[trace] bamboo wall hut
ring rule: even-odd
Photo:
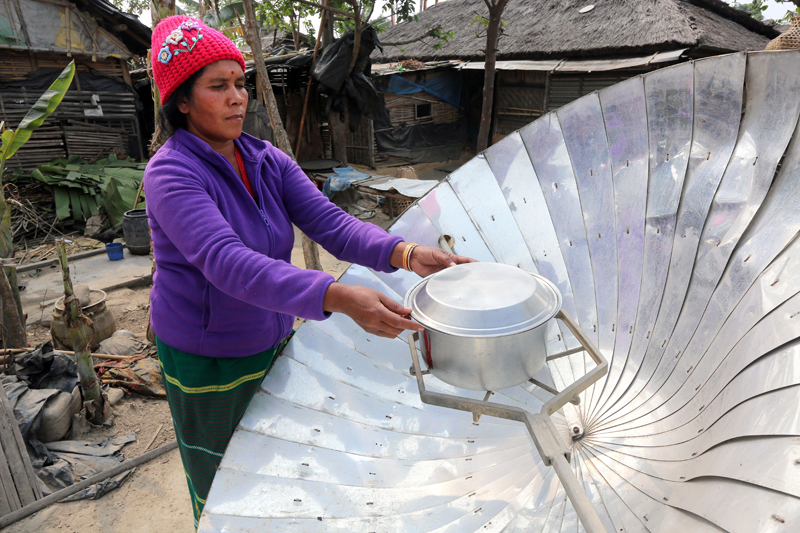
[[[425,64],[411,60],[395,66],[388,64],[375,65],[372,74],[379,92],[385,111],[376,118],[373,126],[378,162],[388,162],[397,157],[413,163],[459,159],[466,143],[466,124],[462,98],[462,75],[453,68],[461,62],[439,61]]]
[[[495,141],[551,110],[556,109],[582,96],[636,75],[682,61],[738,51],[762,50],[779,31],[718,0],[598,0],[593,3],[575,0],[517,0],[508,3],[502,17],[503,23],[497,58],[493,128]],[[372,58],[375,63],[385,63],[388,70],[404,61],[414,60],[424,65],[445,61],[458,62],[463,78],[462,104],[471,140],[477,135],[484,66],[485,28],[475,20],[478,15],[489,16],[483,0],[450,0],[437,4],[419,14],[416,21],[393,26],[381,34],[382,43],[408,42],[438,26],[445,32],[453,32],[453,37],[445,43],[431,37],[399,46],[385,45],[385,53],[374,52]]]
[[[139,117],[140,104],[132,87],[127,62],[133,58],[145,55],[150,45],[150,30],[135,17],[122,12],[100,0],[6,0],[0,3],[0,119],[10,128],[16,127],[27,111],[61,71],[71,60],[75,60],[77,72],[72,86],[57,110],[8,163],[9,168],[31,169],[54,158],[76,155],[90,159],[113,150],[139,158],[145,155]]]

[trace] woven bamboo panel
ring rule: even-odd
[[[126,92],[94,92],[68,91],[58,108],[32,136],[30,140],[8,161],[8,168],[30,170],[53,159],[76,154],[89,160],[113,150],[136,156],[141,150],[134,95]],[[0,121],[6,121],[6,127],[14,129],[41,95],[24,90],[0,91]],[[99,112],[101,108],[103,116],[91,116],[86,113]],[[92,102],[93,95],[97,95],[96,105]]]
[[[434,96],[423,93],[419,93],[412,96],[397,96],[392,99],[386,98],[386,107],[390,120],[393,125],[398,125],[404,123],[408,125],[415,124],[429,123],[432,122],[436,124],[449,123],[456,122],[459,117],[459,109],[455,106],[440,100]],[[420,104],[431,104],[431,114],[429,117],[417,118],[416,106]]]
[[[795,15],[792,19],[791,27],[781,35],[768,43],[766,50],[775,50],[796,49],[800,48],[800,15]]]

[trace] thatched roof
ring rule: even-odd
[[[577,57],[657,52],[667,49],[686,48],[704,49],[713,52],[760,50],[779,33],[775,29],[755,20],[747,14],[732,8],[720,0],[510,0],[502,17],[505,24],[499,44],[498,59],[533,59]],[[394,26],[379,35],[383,43],[406,41],[422,35],[440,24],[444,32],[455,31],[454,37],[437,50],[432,46],[440,41],[433,38],[400,46],[386,46],[385,54],[373,53],[373,62],[385,62],[413,58],[424,61],[451,59],[483,59],[485,43],[485,28],[471,23],[478,14],[488,16],[488,11],[483,0],[446,0],[419,14],[417,21]],[[579,9],[594,3],[594,9],[582,14]]]

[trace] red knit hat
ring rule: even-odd
[[[165,103],[176,89],[193,74],[207,65],[220,60],[228,59],[237,61],[245,71],[244,58],[233,42],[220,32],[205,25],[202,21],[183,15],[176,15],[161,20],[153,32],[151,40],[152,52],[152,64],[154,80],[160,92],[161,104]]]

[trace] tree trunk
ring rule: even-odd
[[[106,419],[109,412],[95,372],[89,348],[89,336],[86,330],[86,325],[92,323],[81,313],[80,304],[74,293],[70,275],[65,243],[63,239],[56,240],[56,246],[61,268],[64,287],[64,311],[62,316],[69,331],[76,359],[76,363],[80,386],[83,397],[87,420],[96,425],[102,424]]]
[[[299,32],[301,22],[299,18],[292,9],[289,14],[290,24],[292,31],[292,36],[294,48],[295,52],[299,50],[300,44]]]
[[[504,8],[508,0],[499,0],[498,4],[493,4],[489,11],[489,23],[487,30],[485,57],[485,75],[483,93],[483,99],[480,126],[477,144],[477,149],[480,153],[489,147],[489,139],[492,116],[495,79],[495,72],[497,48],[501,19]]]
[[[346,97],[343,94],[344,104],[343,112],[336,112],[332,110],[329,114],[329,124],[331,132],[331,138],[332,150],[334,159],[340,160],[344,166],[349,165],[348,161],[346,148],[349,123],[349,116]],[[352,55],[347,71],[347,78],[351,74],[356,63],[359,51],[361,38],[361,23],[359,7],[356,0],[351,0],[350,4],[355,15],[354,21],[355,25],[354,32],[354,39]]]
[[[246,38],[253,54],[257,75],[257,88],[258,96],[267,111],[274,134],[276,147],[294,159],[291,145],[280,116],[275,98],[263,60],[263,50],[259,39],[253,0],[243,0],[243,4],[245,15]]]
[[[257,73],[257,89],[259,98],[267,110],[276,144],[279,149],[295,160],[290,141],[282,122],[263,59],[264,56],[257,27],[253,0],[243,0],[243,4],[245,15],[246,32],[245,36],[252,51]],[[316,244],[304,234],[302,235],[304,254],[304,261],[307,269],[323,270],[319,259],[319,255]],[[310,252],[316,249],[316,254]]]
[[[323,50],[334,41],[333,36],[333,16],[327,16],[321,29],[319,37],[321,41],[321,51]]]
[[[11,285],[5,273],[0,270],[0,299],[2,302],[2,307],[3,317],[9,331],[4,337],[5,348],[25,348],[27,345],[27,337],[24,325],[18,311]]]
[[[151,0],[150,4],[151,18],[151,28],[155,28],[158,23],[163,19],[175,14],[175,0]]]
[[[27,338],[25,330],[25,321],[22,309],[15,267],[4,267],[0,282],[0,298],[2,298],[2,319],[1,324],[7,333],[4,337],[5,348],[21,348],[27,346]],[[0,259],[12,259],[14,255],[13,242],[11,228],[11,217],[12,205],[7,202],[3,190],[2,178],[6,161],[0,161]]]

